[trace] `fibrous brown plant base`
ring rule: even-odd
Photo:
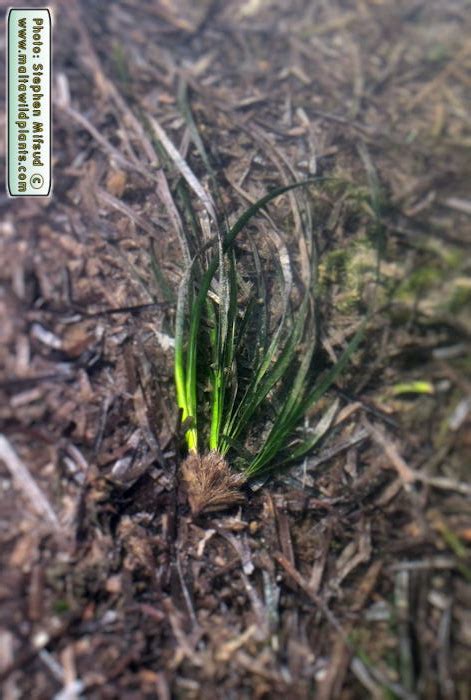
[[[204,455],[190,454],[182,464],[182,478],[186,485],[191,511],[195,515],[205,512],[211,512],[227,508],[243,502],[244,497],[240,490],[246,479],[243,474],[232,471],[226,459],[215,450]]]

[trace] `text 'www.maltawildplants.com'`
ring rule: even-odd
[[[48,196],[51,189],[51,102],[50,98],[51,48],[51,19],[49,9],[11,9],[9,13],[7,34],[8,42],[8,116],[7,121],[8,137],[7,179],[9,193],[13,196],[27,195]]]

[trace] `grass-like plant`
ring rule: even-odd
[[[247,209],[232,226],[221,227],[214,240],[200,245],[186,271],[180,285],[177,304],[175,339],[175,385],[189,454],[181,465],[192,513],[217,510],[243,501],[241,486],[247,481],[265,475],[282,466],[300,459],[313,448],[325,432],[331,420],[321,420],[316,429],[300,429],[304,418],[342,372],[361,339],[361,330],[354,335],[335,364],[321,373],[313,366],[318,345],[315,299],[316,265],[315,244],[311,245],[309,278],[305,282],[301,298],[293,307],[287,249],[282,247],[275,259],[275,269],[267,276],[256,241],[246,236],[244,249],[236,247],[237,239],[254,217],[274,199],[291,190],[319,182],[311,180],[292,184],[271,191]],[[271,296],[273,292],[278,280],[278,312],[271,313]],[[252,273],[244,276],[239,260],[244,259],[243,269],[251,268]],[[197,218],[190,208],[193,227]]]
[[[189,453],[181,467],[193,513],[217,510],[243,501],[241,487],[247,481],[263,477],[277,469],[300,459],[312,449],[330,427],[335,411],[335,401],[326,409],[316,427],[306,427],[306,418],[342,372],[361,341],[364,325],[355,333],[336,362],[329,369],[320,363],[316,290],[317,257],[308,208],[300,247],[303,257],[303,273],[294,285],[290,250],[296,242],[287,243],[282,235],[273,233],[270,248],[276,252],[268,260],[260,240],[252,236],[249,223],[275,199],[286,193],[326,183],[337,189],[344,184],[337,178],[315,178],[274,189],[247,208],[232,226],[227,223],[216,176],[193,117],[184,80],[179,85],[178,104],[189,134],[204,167],[218,206],[158,123],[148,115],[147,122],[163,164],[177,169],[182,176],[176,188],[176,203],[184,224],[179,236],[186,265],[177,296],[174,369],[177,400]],[[191,191],[197,196],[200,209],[195,211]]]

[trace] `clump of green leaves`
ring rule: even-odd
[[[336,178],[315,178],[273,189],[244,210],[233,224],[229,224],[220,205],[216,206],[211,194],[198,180],[160,126],[150,119],[160,155],[183,175],[175,191],[184,226],[181,241],[186,263],[178,293],[175,328],[175,387],[189,454],[181,467],[193,512],[213,510],[241,501],[240,485],[245,481],[263,476],[306,455],[319,441],[331,424],[335,411],[335,401],[326,411],[316,427],[301,427],[307,416],[342,372],[361,341],[363,325],[353,336],[334,365],[327,368],[319,362],[318,313],[316,296],[317,258],[309,208],[304,212],[303,241],[298,241],[303,258],[302,273],[294,274],[291,257],[294,240],[289,244],[279,232],[266,235],[262,241],[253,236],[252,225],[256,216],[266,212],[270,202],[286,193],[299,194],[314,186],[343,185]],[[179,95],[179,105],[193,142],[205,167],[216,202],[221,202],[216,177],[193,118],[183,83]],[[194,207],[191,190],[199,201],[199,210]]]
[[[323,372],[315,371],[313,360],[317,346],[317,331],[315,301],[316,255],[312,251],[309,273],[301,299],[295,310],[291,304],[289,263],[281,253],[276,260],[281,291],[281,307],[274,328],[270,323],[270,300],[262,263],[256,244],[251,247],[253,276],[245,284],[237,262],[236,242],[256,214],[275,198],[290,190],[313,184],[305,181],[273,190],[246,209],[225,234],[218,234],[208,257],[203,249],[195,255],[184,276],[179,289],[176,317],[175,350],[175,378],[177,398],[186,429],[186,440],[190,454],[221,456],[220,464],[226,469],[236,468],[247,479],[254,478],[301,458],[314,447],[325,431],[326,420],[318,430],[301,431],[300,426],[303,419],[341,373],[360,342],[361,331],[356,333],[334,366]],[[204,498],[199,495],[197,510],[205,509]],[[186,473],[185,477],[191,491],[191,475]],[[198,471],[204,473],[204,467],[198,463]]]

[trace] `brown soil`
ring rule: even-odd
[[[0,558],[0,672],[5,700],[61,698],[252,698],[256,699],[467,698],[471,639],[471,491],[465,466],[470,444],[469,283],[470,200],[466,198],[471,140],[469,118],[471,50],[464,0],[335,0],[331,2],[243,0],[193,2],[60,0],[50,3],[54,17],[54,191],[49,199],[1,197],[1,319]],[[322,187],[323,202],[313,204],[322,257],[320,287],[326,290],[323,336],[326,352],[336,354],[370,300],[374,264],[369,243],[379,231],[383,237],[382,286],[368,339],[336,389],[341,408],[334,430],[306,463],[245,492],[245,502],[229,511],[192,516],[178,475],[183,452],[174,405],[171,349],[175,291],[182,273],[182,254],[174,199],[177,171],[162,170],[146,118],[152,116],[205,184],[205,170],[195,151],[177,100],[181,83],[186,83],[195,120],[212,159],[230,219],[270,188],[312,173],[339,175],[354,183],[346,197]],[[288,197],[269,211],[295,244],[298,226]],[[371,183],[377,177],[381,189],[380,219],[372,231]],[[170,285],[165,293],[153,274],[152,254]]]

